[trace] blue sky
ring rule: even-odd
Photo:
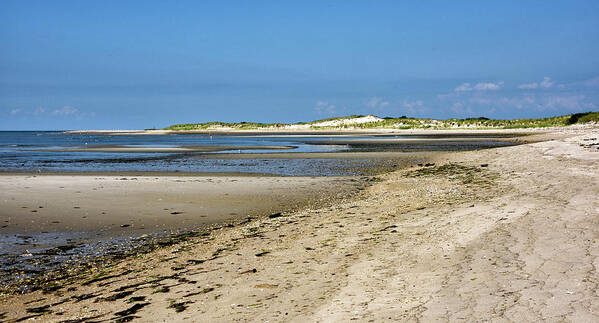
[[[0,129],[134,129],[165,126],[176,123],[215,121],[297,122],[350,114],[365,114],[443,118],[482,116],[494,118],[540,117],[599,109],[599,1],[341,1],[337,2],[317,1],[227,1],[4,1],[0,6]]]

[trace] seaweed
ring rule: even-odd
[[[135,304],[127,309],[114,313],[116,316],[123,317],[127,317],[137,313],[139,310],[151,304],[152,303],[147,302],[145,303],[139,303]]]
[[[43,306],[31,308],[26,309],[27,314],[28,313],[43,314],[48,314],[52,312],[49,308],[50,308],[50,305],[45,305]]]

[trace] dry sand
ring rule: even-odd
[[[145,322],[199,321],[206,322],[250,321],[339,322],[354,320],[361,322],[401,321],[591,322],[599,320],[598,272],[599,258],[599,149],[599,130],[595,128],[570,127],[539,135],[536,139],[556,139],[551,141],[471,152],[450,153],[438,156],[435,167],[405,169],[379,176],[380,181],[353,198],[342,200],[330,207],[303,210],[272,219],[266,218],[232,228],[212,231],[209,236],[194,238],[180,244],[106,266],[100,274],[94,273],[45,294],[41,291],[20,295],[4,295],[0,301],[0,313],[5,312],[4,319],[21,318],[32,315],[47,321],[88,318],[99,321],[122,318]]]

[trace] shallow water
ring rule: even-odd
[[[264,158],[251,160],[239,159],[229,156],[225,159],[201,157],[221,153],[259,153],[304,152],[403,151],[467,150],[512,145],[511,141],[489,140],[487,134],[479,140],[461,142],[453,140],[458,136],[452,135],[384,136],[384,139],[423,139],[416,143],[374,143],[382,136],[352,136],[351,140],[361,140],[360,143],[348,143],[346,136],[286,136],[282,135],[256,136],[191,134],[141,135],[72,134],[56,131],[0,131],[0,171],[39,172],[140,171],[173,172],[225,172],[260,173],[297,176],[332,176],[361,174],[355,170],[371,162],[371,159],[325,159],[298,159]],[[133,152],[62,151],[75,148],[123,147],[128,148],[159,148],[192,147],[197,146],[227,146],[226,150],[219,152],[150,153],[141,151]],[[266,146],[289,146],[289,149],[274,149]],[[234,148],[241,146],[256,146],[252,150]],[[430,139],[443,139],[440,141],[426,142]],[[472,137],[463,134],[458,137]],[[260,150],[261,146],[268,147]]]

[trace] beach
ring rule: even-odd
[[[287,177],[240,173],[236,174],[219,173],[210,174],[150,173],[139,172],[135,173],[121,173],[19,174],[5,173],[0,175],[1,205],[0,214],[1,228],[0,285],[18,286],[17,280],[30,278],[41,272],[61,269],[62,265],[88,264],[91,258],[102,257],[106,254],[120,254],[140,246],[150,244],[158,239],[195,230],[207,230],[215,225],[224,225],[281,212],[292,212],[308,205],[314,206],[321,205],[339,196],[349,195],[363,188],[364,184],[354,178],[340,177]]]
[[[142,173],[133,174],[87,173],[71,174],[0,174],[0,188],[3,192],[0,216],[3,221],[2,234],[16,234],[29,235],[42,233],[49,234],[56,232],[84,232],[93,237],[115,237],[146,233],[159,230],[178,231],[234,219],[295,210],[306,204],[318,204],[320,200],[330,199],[332,195],[347,194],[359,187],[358,182],[342,177],[285,177],[245,174],[203,174],[199,176],[195,174],[146,174]],[[11,247],[3,246],[4,252]],[[21,244],[21,248],[32,248]]]
[[[113,231],[136,229],[139,218],[147,227],[203,213],[203,202],[185,203],[189,194],[212,187],[210,200],[232,190],[244,211],[259,207],[264,196],[273,199],[262,204],[281,206],[260,210],[261,216],[237,218],[235,223],[209,226],[195,234],[163,246],[39,281],[36,290],[22,294],[5,292],[0,299],[0,320],[35,318],[46,321],[133,320],[142,322],[173,321],[290,321],[295,322],[362,321],[597,321],[599,313],[598,276],[599,197],[599,129],[595,126],[552,128],[528,136],[521,145],[469,151],[446,151],[429,154],[419,163],[413,160],[393,170],[366,177],[340,179],[234,176],[214,177],[211,184],[207,178],[146,176],[60,175],[6,174],[11,180],[1,182],[11,194],[6,209],[21,208],[23,223],[14,222],[18,230],[33,226],[25,219],[36,206],[39,212],[53,208],[69,211],[66,215],[39,224],[49,228],[54,220],[82,229],[92,229],[102,224],[79,219],[67,222],[86,211],[105,212],[106,205],[98,204],[97,190],[101,185],[115,213],[107,216]],[[59,184],[53,176],[70,181],[69,190],[63,201],[44,194],[62,194],[51,188]],[[177,205],[166,210],[152,190],[166,189]],[[341,194],[335,189],[327,192],[327,187],[337,187],[342,182],[348,189]],[[43,196],[62,205],[38,205]],[[308,202],[317,197],[327,197],[321,204]],[[297,198],[295,208],[281,209],[292,204],[290,197]],[[278,195],[260,193],[274,187]],[[232,202],[223,198],[219,210]],[[126,216],[116,210],[130,209]]]
[[[0,323],[9,322],[217,322],[599,322],[599,1],[501,2],[415,1],[263,2],[149,1],[140,5],[124,1],[6,1],[0,1],[0,38],[3,46],[0,56]]]

